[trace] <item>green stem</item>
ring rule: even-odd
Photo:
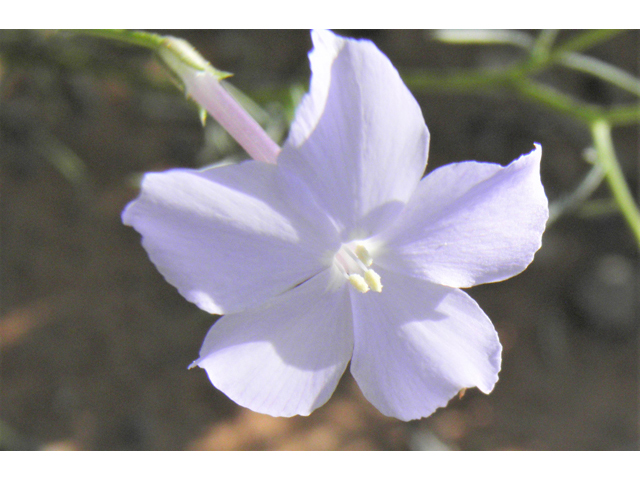
[[[612,192],[617,205],[632,231],[640,248],[640,212],[628,188],[616,156],[614,147],[611,136],[611,129],[609,123],[602,119],[598,119],[591,124],[591,131],[599,162],[604,171],[606,179]]]
[[[567,52],[557,57],[557,62],[566,67],[597,77],[633,94],[640,97],[640,80],[632,75],[620,69],[600,60],[578,53],[573,53]]]
[[[554,53],[559,54],[566,52],[576,52],[585,50],[593,46],[603,42],[621,33],[624,30],[588,30],[573,37],[569,40],[559,46]]]
[[[524,78],[514,84],[517,91],[525,98],[542,104],[552,109],[569,116],[586,124],[590,124],[598,118],[602,117],[602,108],[584,103],[549,86],[544,85],[526,78]]]
[[[527,33],[520,32],[513,30],[464,30],[456,29],[448,30],[435,30],[430,33],[430,37],[440,42],[454,44],[471,44],[486,45],[491,44],[512,45],[529,51],[534,43],[532,36]]]
[[[159,54],[161,58],[165,58],[167,52],[176,57],[182,63],[200,71],[207,70],[219,79],[227,78],[231,75],[227,72],[220,71],[214,68],[187,42],[181,39],[140,31],[109,29],[90,29],[86,30],[67,30],[66,33],[74,35],[82,35],[118,41],[125,43],[150,49]],[[160,53],[165,52],[165,57]]]
[[[133,45],[139,46],[155,50],[161,47],[164,42],[164,38],[159,35],[146,32],[126,30],[110,29],[79,29],[75,30],[67,30],[66,33],[89,36],[106,39],[119,41]]]
[[[536,63],[540,62],[544,63],[548,60],[552,46],[558,34],[558,30],[543,30],[536,39],[531,50],[531,62]]]
[[[566,56],[575,54],[579,51],[583,50],[602,42],[621,32],[614,30],[601,30],[587,31],[572,38],[568,41],[556,48],[552,48],[553,42],[555,41],[558,31],[554,30],[543,30],[536,39],[530,53],[529,59],[521,65],[521,75],[532,75],[541,71],[557,63],[561,63]],[[590,70],[588,73],[594,74]]]
[[[615,107],[602,112],[602,118],[607,121],[611,125],[627,125],[640,123],[640,104],[635,105]]]
[[[597,119],[601,118],[606,119],[610,125],[626,125],[640,122],[640,105],[625,105],[606,109],[580,101],[551,87],[529,79],[523,76],[519,67],[506,69],[486,71],[465,71],[449,74],[436,74],[418,71],[402,72],[402,79],[411,90],[426,91],[432,90],[471,94],[484,94],[509,89],[513,90],[526,100],[541,104],[551,109],[574,118],[586,126],[590,125]]]
[[[437,74],[421,71],[412,71],[402,72],[402,78],[405,84],[412,90],[421,90],[425,91],[432,90],[446,91],[460,93],[476,93],[479,91],[493,91],[509,83],[510,71],[506,70],[489,71],[463,70],[464,71],[453,73]]]

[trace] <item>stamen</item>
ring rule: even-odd
[[[373,261],[373,260],[371,256],[365,246],[361,244],[358,244],[355,249],[355,253],[365,266],[370,267]]]
[[[382,289],[381,278],[374,270],[368,269],[364,275],[364,279],[366,283],[372,290],[376,292],[381,293]]]
[[[363,277],[359,274],[350,274],[348,278],[351,284],[361,293],[365,293],[369,291],[369,287],[367,283]]]
[[[367,249],[363,244],[358,243],[357,245],[351,244],[343,245],[334,257],[334,263],[341,275],[348,279],[352,286],[361,293],[365,293],[371,290],[380,293],[382,289],[381,276],[369,267],[373,264],[373,259]]]

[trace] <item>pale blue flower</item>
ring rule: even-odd
[[[183,169],[145,175],[140,196],[123,212],[123,221],[142,234],[143,246],[161,273],[184,297],[209,313],[225,315],[211,327],[195,364],[205,369],[212,383],[240,405],[275,416],[307,415],[329,399],[348,364],[365,397],[386,415],[408,420],[430,415],[462,389],[476,386],[488,394],[497,382],[502,349],[493,326],[478,304],[459,288],[506,279],[524,270],[539,247],[548,213],[547,202],[540,180],[540,146],[505,167],[491,163],[465,162],[444,166],[423,177],[430,138],[418,105],[387,58],[372,43],[341,38],[329,32],[313,32],[311,89],[299,108],[276,164],[256,161],[198,171]]]

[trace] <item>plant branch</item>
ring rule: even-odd
[[[596,151],[599,164],[603,168],[605,176],[617,205],[632,231],[640,248],[640,213],[626,182],[617,159],[611,136],[611,129],[609,124],[605,120],[597,119],[591,126],[591,131]]]

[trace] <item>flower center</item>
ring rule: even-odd
[[[369,268],[373,262],[371,255],[362,243],[352,242],[351,243],[342,245],[334,257],[334,264],[344,277],[349,280],[352,286],[362,293],[366,293],[370,290],[380,293],[382,290],[381,278],[373,269]]]

